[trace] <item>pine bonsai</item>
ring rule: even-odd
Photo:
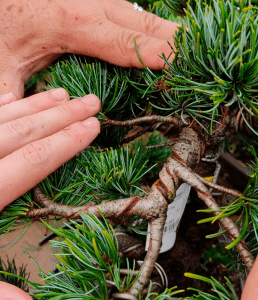
[[[210,160],[217,156],[220,144],[231,136],[241,132],[256,139],[258,132],[258,46],[256,42],[258,34],[258,19],[256,1],[241,1],[219,0],[207,1],[162,0],[150,5],[149,10],[164,18],[180,23],[175,38],[175,49],[171,48],[174,59],[161,55],[164,60],[164,70],[155,72],[143,66],[143,70],[129,69],[114,66],[99,60],[74,56],[51,67],[51,78],[47,89],[62,87],[69,92],[71,99],[94,93],[102,100],[102,108],[98,116],[102,126],[101,133],[92,146],[79,154],[48,177],[33,190],[22,196],[7,207],[0,215],[0,234],[25,227],[24,233],[33,222],[40,221],[65,240],[51,243],[55,247],[62,247],[63,253],[59,258],[61,262],[57,274],[41,274],[45,279],[47,287],[31,283],[36,293],[35,297],[41,299],[134,299],[151,296],[151,284],[148,290],[149,282],[161,245],[168,204],[172,203],[181,184],[186,183],[192,187],[214,216],[206,219],[201,222],[219,221],[223,229],[210,237],[226,234],[231,241],[226,247],[238,262],[239,268],[249,271],[253,266],[258,240],[258,206],[258,159],[256,155],[257,145],[252,148],[254,159],[252,166],[253,174],[244,193],[220,186],[201,177],[190,169],[203,158]],[[119,239],[105,219],[110,220],[113,224],[140,234],[148,222],[150,230],[150,245],[139,273],[128,260],[125,270],[120,267],[119,250]],[[200,293],[197,299],[237,299],[228,281],[230,293],[214,279],[204,279],[217,289],[218,298]],[[227,207],[220,207],[212,196],[209,187],[233,195],[236,200]],[[65,229],[54,229],[44,221],[50,217],[70,219],[72,223]],[[173,295],[174,291],[170,288],[156,298],[167,299]],[[240,216],[235,224],[229,217],[237,212]],[[169,133],[169,141],[157,132]],[[152,132],[148,138],[136,139]],[[146,182],[150,182],[150,188],[143,187]]]

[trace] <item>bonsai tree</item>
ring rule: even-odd
[[[132,299],[153,297],[149,283],[162,243],[162,237],[167,214],[168,205],[174,201],[178,188],[185,182],[196,191],[198,196],[207,206],[207,211],[214,214],[202,222],[219,221],[223,230],[209,237],[215,237],[225,233],[230,241],[226,247],[234,257],[239,256],[247,272],[252,268],[257,241],[258,215],[257,199],[258,191],[258,160],[253,146],[254,161],[252,167],[253,174],[244,193],[217,185],[216,178],[211,182],[194,173],[191,168],[203,159],[209,160],[216,159],[219,147],[225,140],[239,132],[257,138],[258,122],[258,46],[256,42],[258,33],[258,16],[255,2],[244,0],[238,1],[223,0],[203,1],[166,0],[156,2],[148,8],[161,17],[180,23],[175,38],[174,60],[161,53],[165,68],[161,71],[153,71],[143,66],[143,70],[130,69],[113,66],[104,62],[84,57],[72,56],[52,67],[47,89],[62,87],[69,92],[71,99],[94,93],[102,100],[102,107],[98,117],[102,125],[101,133],[93,145],[65,164],[33,189],[6,207],[0,216],[0,229],[1,235],[25,226],[24,234],[33,222],[40,221],[65,240],[52,242],[52,247],[62,247],[63,254],[59,256],[58,273],[42,274],[47,286],[30,283],[34,288],[36,299]],[[119,255],[126,240],[115,233],[106,220],[114,226],[140,234],[149,225],[149,246],[139,272],[131,261],[121,262]],[[230,282],[227,291],[216,279],[198,278],[212,284],[218,297],[229,295],[227,299],[237,299]],[[211,194],[210,188],[235,196],[235,201],[226,207],[220,207]],[[71,220],[67,229],[57,229],[48,225],[49,218],[62,218]],[[156,298],[165,299],[170,297],[176,292],[170,288]],[[223,299],[205,295],[200,291],[199,299]],[[241,216],[236,222],[228,217],[237,213]],[[137,52],[137,40],[135,46]]]

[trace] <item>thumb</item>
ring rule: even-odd
[[[22,79],[16,74],[9,73],[9,74],[0,72],[0,95],[5,94],[12,93],[18,99],[22,99],[24,95],[24,83]]]

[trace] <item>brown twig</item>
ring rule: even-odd
[[[222,106],[221,105],[221,109],[223,117],[222,121],[220,125],[217,129],[212,132],[213,134],[219,131],[222,127],[224,123],[225,119],[227,115],[228,109],[228,107],[225,108],[225,112],[224,110]]]
[[[100,210],[107,219],[121,217],[121,212],[129,213],[132,215],[136,215],[149,221],[151,230],[150,231],[150,246],[143,263],[141,275],[130,289],[128,292],[132,295],[138,296],[138,291],[135,287],[139,288],[141,292],[144,288],[150,277],[161,247],[163,229],[166,217],[167,207],[167,202],[154,184],[152,189],[147,197],[142,199],[135,201],[135,197],[117,200],[110,202],[105,201],[98,205],[94,206],[89,206],[75,207],[56,203],[46,198],[40,200],[48,201],[48,207],[40,209],[34,209],[27,213],[28,217],[36,219],[49,215],[56,215],[68,218],[79,218],[79,212],[89,214],[90,212],[94,213],[97,217],[101,218]],[[37,191],[40,195],[39,190]]]
[[[189,170],[183,166],[178,162],[169,157],[169,165],[172,169],[177,171],[177,176],[183,181],[187,183],[193,187],[197,192],[199,198],[204,201],[208,208],[214,210],[214,215],[219,215],[219,211],[220,207],[216,202],[212,196],[210,195],[208,190],[199,178]],[[254,264],[254,258],[247,246],[245,242],[242,239],[236,246],[237,249],[240,255],[249,272]],[[230,237],[232,241],[239,237],[240,233],[238,228],[236,224],[229,218],[225,218],[218,220],[228,232]]]
[[[120,271],[119,271],[121,275],[128,275],[129,274],[128,269],[120,269]],[[133,272],[133,276],[136,277],[139,273],[139,271],[132,271],[132,270],[129,272]]]
[[[162,147],[171,146],[175,144],[175,141],[179,138],[175,138],[173,141],[169,142],[156,145],[152,145],[148,146],[145,147],[146,150],[159,148]]]
[[[213,183],[209,181],[195,173],[193,173],[201,182],[210,187],[217,190],[231,195],[237,198],[243,196],[240,192],[236,190],[230,189],[224,187]]]
[[[124,121],[120,121],[107,119],[105,120],[106,124],[101,128],[106,128],[112,126],[126,127],[130,127],[142,124],[149,123],[161,123],[172,124],[177,128],[181,128],[189,125],[187,124],[189,123],[186,124],[179,118],[171,116],[165,117],[154,115],[149,115],[151,116],[146,116],[133,119]]]
[[[195,120],[196,119],[193,119],[189,126],[189,128],[191,128]]]
[[[162,240],[162,236],[166,215],[168,202],[171,202],[175,195],[175,192],[180,182],[185,182],[191,185],[197,192],[199,197],[210,209],[214,210],[214,214],[217,215],[220,208],[208,191],[208,190],[202,181],[186,167],[199,162],[204,145],[198,134],[191,128],[184,127],[173,149],[174,155],[168,159],[166,164],[163,167],[159,175],[159,179],[153,185],[147,197],[141,199],[134,197],[107,202],[105,201],[98,205],[93,206],[87,205],[80,207],[74,207],[53,202],[46,197],[40,197],[35,201],[44,208],[40,209],[34,209],[27,213],[27,217],[37,218],[49,215],[59,215],[68,218],[75,218],[79,217],[79,212],[88,213],[93,212],[97,217],[101,218],[100,210],[106,218],[118,218],[126,215],[136,215],[148,221],[150,225],[150,246],[142,266],[142,271],[141,275],[130,288],[127,292],[132,296],[137,297],[139,292],[143,290],[148,282],[160,250]],[[254,258],[243,240],[235,246],[247,267],[249,271],[254,263]],[[239,236],[239,229],[231,219],[225,218],[218,221],[227,229],[231,239],[234,240]],[[217,188],[216,185],[212,184],[212,187]]]

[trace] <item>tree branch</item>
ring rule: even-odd
[[[154,115],[149,115],[151,116],[146,116],[133,119],[124,121],[120,121],[108,119],[105,120],[106,124],[102,127],[105,128],[112,126],[127,127],[129,127],[134,126],[146,123],[160,123],[173,124],[176,128],[180,128],[185,127],[189,125],[188,123],[185,123],[179,118],[171,116],[165,117]]]
[[[213,210],[213,214],[217,216],[221,213],[215,210],[219,210],[220,206],[216,202],[212,196],[210,195],[208,190],[199,178],[189,170],[183,166],[177,161],[173,159],[169,158],[169,162],[168,164],[170,168],[172,168],[179,178],[190,185],[196,190],[199,197],[207,206],[209,208]],[[236,246],[237,249],[249,272],[254,264],[254,257],[250,252],[245,242],[242,239]],[[240,233],[238,228],[236,224],[229,218],[225,218],[218,220],[224,227],[227,230],[232,241],[239,237]]]
[[[143,291],[149,280],[161,247],[163,230],[166,217],[168,203],[173,201],[176,190],[181,182],[185,182],[192,186],[197,192],[199,197],[210,209],[215,210],[221,209],[210,194],[204,183],[215,188],[217,185],[205,181],[197,175],[192,173],[187,167],[199,162],[202,153],[204,153],[205,147],[197,132],[191,128],[183,128],[177,142],[175,143],[172,154],[163,167],[159,175],[159,179],[152,185],[150,193],[145,198],[133,197],[117,200],[110,202],[105,201],[98,205],[93,206],[89,205],[78,207],[69,206],[56,203],[47,198],[35,200],[36,202],[44,207],[41,209],[34,209],[27,213],[27,216],[33,218],[39,218],[50,214],[57,215],[67,218],[78,218],[80,212],[85,213],[94,213],[97,217],[101,218],[100,210],[106,218],[117,220],[120,218],[135,215],[148,221],[150,225],[150,245],[142,266],[142,273],[128,291],[131,296],[137,297],[139,292]],[[254,259],[243,239],[236,247],[249,271],[254,263]],[[229,218],[219,220],[227,230],[231,239],[234,240],[240,235],[239,230],[235,223]],[[233,191],[238,197],[240,193]],[[219,212],[214,211],[215,216],[219,214]]]
[[[237,198],[243,196],[240,192],[236,190],[230,189],[224,187],[211,182],[202,177],[195,173],[193,173],[201,182],[208,186],[217,190],[231,195]]]

